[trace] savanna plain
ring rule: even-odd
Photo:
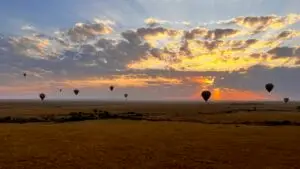
[[[42,103],[35,101],[23,101],[0,101],[0,169],[7,169],[21,168],[26,169],[50,169],[54,168],[71,169],[75,168],[90,169],[98,168],[109,169],[145,169],[149,168],[162,169],[170,168],[175,169],[200,169],[204,168],[217,169],[248,169],[271,169],[300,168],[300,103],[296,102],[283,103],[279,102],[236,102],[210,103],[206,104],[194,102],[135,102],[131,101],[123,102],[77,101],[46,101]],[[50,117],[61,120],[41,120]],[[76,116],[76,121],[65,120]],[[25,119],[36,119],[30,121]]]

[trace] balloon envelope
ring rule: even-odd
[[[285,98],[283,99],[284,103],[285,103],[289,102],[289,98]]]
[[[39,96],[42,101],[45,99],[46,95],[44,93],[40,93]]]
[[[124,93],[124,97],[127,98],[128,96],[127,92],[125,95]]]
[[[271,92],[273,90],[274,86],[272,83],[269,83],[265,85],[266,90],[269,92]]]
[[[207,90],[206,90],[202,92],[201,95],[205,102],[207,102],[209,99],[211,95],[211,92]]]
[[[114,87],[115,86],[110,86],[110,90],[113,91]]]
[[[78,89],[74,89],[74,94],[77,95],[78,95],[79,91]]]

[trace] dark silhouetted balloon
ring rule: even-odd
[[[205,101],[206,103],[208,101],[211,95],[211,92],[207,90],[206,90],[202,92],[201,95],[202,97]]]
[[[273,90],[274,86],[272,83],[269,83],[265,85],[266,90],[269,92],[271,92]]]
[[[44,93],[40,93],[39,96],[42,101],[45,99],[46,95]]]
[[[126,94],[125,92],[124,97],[127,98],[128,96],[127,92]]]
[[[114,90],[114,86],[110,86],[109,88],[111,92],[112,91]]]
[[[28,75],[25,73],[23,73],[23,76],[26,77]]]
[[[62,89],[59,89],[60,92],[62,92]]]
[[[289,98],[285,98],[283,99],[284,103],[285,103],[289,102]]]
[[[74,94],[77,95],[79,94],[79,90],[78,89],[74,89]]]

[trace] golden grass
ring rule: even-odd
[[[244,126],[236,127],[233,125],[206,125],[194,123],[129,121],[117,120],[106,120],[100,121],[58,124],[0,124],[0,168],[48,169],[51,168],[120,168],[141,169],[154,168],[158,169],[173,168],[182,168],[186,169],[193,168],[251,168],[255,169],[262,168],[297,168],[300,164],[300,147],[298,146],[300,142],[300,136],[299,127],[270,127]]]
[[[157,122],[114,120],[97,120],[99,121],[78,122],[58,124],[47,123],[25,124],[0,124],[0,169],[8,169],[21,168],[25,169],[80,168],[93,168],[118,169],[122,168],[135,169],[145,169],[150,168],[161,169],[170,168],[174,169],[215,168],[233,169],[288,168],[296,168],[300,166],[300,137],[299,126],[273,127],[237,125],[215,125],[181,122]],[[0,116],[34,116],[44,114],[62,114],[76,111],[91,112],[94,107],[112,112],[121,112],[134,111],[140,113],[149,113],[158,117],[163,116],[173,119],[198,120],[216,122],[260,121],[269,120],[281,120],[300,121],[300,113],[296,108],[298,103],[284,104],[267,103],[258,105],[246,104],[232,104],[228,103],[210,104],[180,103],[173,104],[169,103],[129,103],[72,102],[47,102],[43,103],[35,102],[1,102],[0,107]],[[256,106],[259,111],[246,111]]]

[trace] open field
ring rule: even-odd
[[[0,107],[0,116],[15,116],[22,117],[49,114],[66,114],[74,111],[91,112],[96,108],[114,113],[131,112],[143,113],[152,118],[166,118],[174,122],[161,121],[156,122],[141,120],[137,121],[113,119],[88,121],[69,123],[42,123],[12,124],[4,123],[0,124],[0,169],[17,168],[31,169],[56,168],[128,168],[132,169],[161,168],[180,168],[184,169],[197,168],[252,168],[256,169],[265,168],[300,168],[300,137],[299,126],[278,126],[242,125],[238,122],[251,121],[286,120],[300,122],[300,113],[298,107],[299,103],[284,104],[280,103],[212,103],[208,104],[190,103],[142,103],[130,102],[126,103],[84,102],[1,102]],[[203,124],[202,122],[218,122],[221,124]]]
[[[255,168],[296,168],[300,166],[300,146],[299,148],[300,136],[299,127],[269,127],[247,126],[236,127],[232,125],[206,125],[194,123],[126,121],[116,120],[109,120],[105,121],[94,121],[73,123],[53,124],[1,124],[0,131],[0,162],[1,168],[47,169],[52,168],[151,168],[161,169],[166,168]]]
[[[94,109],[105,111],[116,114],[121,113],[132,112],[141,113],[149,119],[164,119],[176,121],[180,121],[218,123],[256,122],[286,120],[293,122],[300,122],[300,103],[296,102],[292,102],[288,104],[277,102],[261,103],[263,102],[251,103],[244,102],[236,103],[210,103],[208,104],[192,102],[147,102],[119,102],[75,101],[74,102],[68,101],[56,102],[58,101],[50,101],[42,103],[35,101],[16,101],[14,102],[0,102],[0,117],[10,116],[19,117],[34,117],[44,115],[65,115],[71,112],[77,112],[92,113]]]

